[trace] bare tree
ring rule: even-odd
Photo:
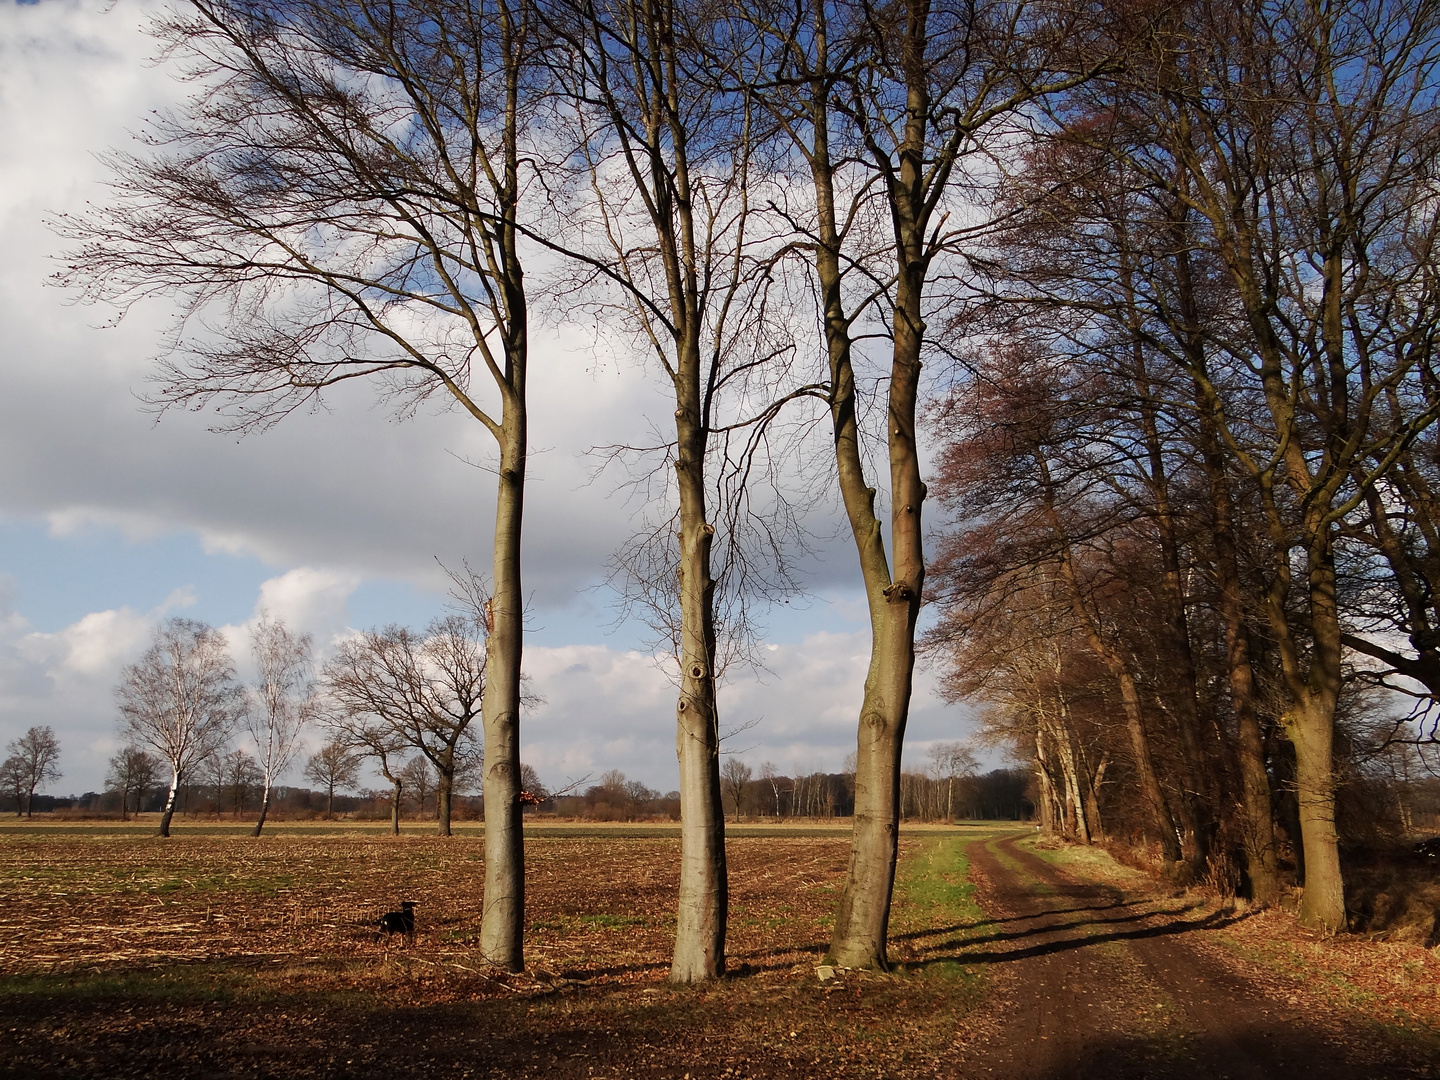
[[[192,766],[224,747],[244,706],[243,688],[236,682],[234,669],[223,634],[200,622],[173,617],[157,627],[152,644],[138,663],[124,667],[116,694],[121,715],[120,730],[126,741],[150,747],[168,764],[172,776],[159,827],[159,835],[168,837],[179,785]]]
[[[227,742],[196,764],[194,771],[204,777],[214,789],[214,816],[218,820],[223,812],[225,790],[228,774],[225,748],[228,744],[228,738]]]
[[[184,109],[154,117],[144,156],[111,155],[115,178],[112,205],[85,218],[62,218],[61,231],[83,242],[62,281],[122,308],[145,296],[174,297],[184,313],[173,356],[161,368],[159,404],[197,409],[218,403],[230,430],[258,430],[319,401],[325,389],[354,379],[375,379],[404,414],[432,395],[447,398],[491,433],[498,451],[489,686],[485,707],[488,826],[482,949],[492,962],[516,971],[522,966],[523,858],[518,801],[522,597],[520,543],[527,446],[528,318],[516,222],[524,187],[521,143],[531,98],[528,72],[537,48],[528,5],[507,0],[404,0],[390,5],[337,4],[324,0],[191,0],[156,20],[154,31],[170,57],[184,61],[196,92]]]
[[[18,764],[18,778],[25,795],[26,817],[33,817],[33,802],[36,790],[43,784],[59,778],[61,774],[58,768],[59,744],[52,728],[48,726],[32,726],[24,735],[8,744],[7,751]]]
[[[237,819],[244,815],[250,797],[263,783],[263,772],[255,757],[243,748],[236,747],[219,756],[217,774],[223,776],[225,784],[229,785],[232,801],[232,816]]]
[[[326,819],[332,819],[335,791],[355,788],[359,780],[359,769],[363,756],[351,745],[339,738],[330,738],[307,761],[303,774],[306,779],[318,784],[325,790],[327,798]]]
[[[807,191],[781,208],[805,239],[794,248],[808,258],[817,304],[817,319],[829,370],[828,390],[836,477],[859,559],[872,625],[872,655],[859,714],[855,812],[851,857],[829,955],[845,966],[883,969],[897,851],[901,758],[913,682],[916,625],[924,582],[922,508],[926,495],[916,421],[922,362],[934,341],[926,326],[943,318],[956,290],[928,288],[976,235],[974,207],[961,192],[977,182],[966,161],[989,162],[988,149],[1009,137],[1033,101],[1084,81],[1092,69],[1075,63],[1076,47],[1089,36],[1081,9],[1003,0],[955,3],[858,0],[852,4],[807,3],[746,5],[756,44],[740,51],[742,78],[791,144]],[[883,430],[867,435],[861,390],[868,338],[888,338],[888,363],[875,381],[884,387]],[[888,465],[889,545],[877,500],[880,488],[866,462],[866,441],[884,447]]]
[[[136,815],[140,814],[144,796],[157,783],[159,764],[153,756],[138,748],[131,746],[124,748],[110,760],[110,768],[106,781],[107,786],[120,793],[122,820],[128,820],[128,808],[130,797],[134,795]]]
[[[737,757],[727,757],[722,767],[722,776],[725,786],[731,797],[735,815],[735,822],[739,822],[748,789],[753,776],[753,769]]]
[[[259,836],[266,820],[273,784],[288,770],[298,748],[300,733],[313,720],[317,706],[317,697],[311,674],[311,640],[309,635],[293,636],[282,620],[273,619],[268,612],[263,612],[252,633],[252,649],[257,671],[257,684],[251,689],[243,723],[256,748],[256,760],[263,777],[263,786],[259,816],[252,835]]]
[[[761,765],[760,776],[771,788],[777,822],[782,817],[781,786],[782,782],[791,784],[790,789],[793,793],[793,782],[787,777],[782,776],[772,762],[766,761]]]
[[[363,758],[373,760],[379,772],[391,786],[391,833],[398,836],[404,782],[401,775],[400,758],[410,746],[402,733],[386,721],[370,712],[351,713],[344,707],[333,703],[331,709],[324,713],[322,722],[335,733],[334,741],[352,749]],[[329,670],[324,675],[328,683]]]
[[[402,745],[420,751],[438,772],[438,825],[440,836],[451,834],[451,803],[456,776],[474,752],[472,722],[480,717],[486,670],[486,647],[481,626],[456,614],[432,621],[422,637],[399,625],[369,631],[341,643],[335,655],[325,664],[324,679],[338,714],[332,718],[351,742],[377,757],[399,796],[404,777],[393,770],[389,759]],[[491,805],[487,796],[487,827]]]
[[[17,817],[22,817],[24,813],[24,769],[23,764],[17,756],[11,756],[0,763],[0,786],[14,799]]]
[[[425,819],[426,809],[431,797],[437,790],[437,775],[429,760],[422,754],[417,754],[406,762],[400,774],[406,788],[414,802],[416,819]],[[439,811],[439,800],[437,799],[435,808],[437,816]]]
[[[974,753],[966,743],[957,741],[936,743],[930,747],[927,754],[938,777],[946,782],[946,800],[944,814],[946,820],[954,820],[954,786],[956,780],[971,777],[978,771],[979,763]]]
[[[658,436],[653,446],[621,449],[656,452],[664,464],[667,511],[621,559],[620,586],[673,642],[679,686],[676,716],[682,819],[682,850],[673,981],[685,983],[717,978],[724,970],[727,888],[720,775],[717,683],[724,665],[724,643],[742,640],[744,577],[764,577],[775,589],[786,587],[782,553],[788,526],[783,508],[766,522],[747,492],[767,465],[766,430],[786,400],[814,392],[803,385],[775,393],[777,361],[791,356],[790,343],[770,319],[767,242],[755,232],[751,189],[765,176],[750,157],[758,145],[745,95],[716,85],[705,51],[695,44],[724,25],[718,9],[679,0],[560,0],[546,7],[550,27],[565,45],[554,65],[561,93],[557,127],[574,146],[565,146],[575,198],[548,239],[580,268],[580,288],[600,294],[594,306],[616,316],[661,369],[673,395],[673,438]],[[743,533],[758,533],[769,573],[750,560]],[[717,619],[717,605],[728,608],[728,620]]]

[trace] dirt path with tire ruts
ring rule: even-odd
[[[1253,1080],[1440,1076],[1440,1066],[1426,1050],[1356,1016],[1318,990],[1301,998],[1276,989],[1223,945],[1223,929],[1246,916],[1183,899],[1132,901],[1110,886],[1079,883],[1026,849],[1015,836],[970,844],[971,879],[993,924],[967,943],[963,962],[995,964],[998,1026],[993,1035],[967,1048],[959,1075],[1050,1080],[1059,1078]]]

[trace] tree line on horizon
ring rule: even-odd
[[[1029,820],[1034,815],[1035,777],[1028,768],[999,768],[947,776],[934,766],[907,770],[902,775],[901,818],[908,821]],[[854,771],[784,774],[766,762],[757,773],[748,766],[725,769],[724,796],[729,813],[738,821],[777,822],[850,818],[854,808]],[[146,750],[123,748],[111,758],[104,790],[69,796],[37,795],[0,791],[0,813],[60,812],[75,817],[156,815],[163,811],[168,795],[161,762]],[[531,816],[603,822],[676,821],[681,814],[678,789],[663,793],[612,769],[602,774],[597,782],[553,797],[537,772],[525,765],[526,789],[539,798],[527,811]],[[302,776],[316,787],[278,783],[271,789],[270,819],[379,821],[391,817],[392,792],[365,786],[356,760],[338,776],[323,759],[335,742],[329,740],[308,757]],[[176,815],[192,819],[239,820],[259,813],[263,792],[262,776],[250,753],[237,746],[202,764],[176,792]],[[406,764],[400,821],[438,822],[439,811],[437,776],[424,758],[417,755]],[[484,803],[472,783],[456,787],[455,820],[484,821]]]
[[[1434,745],[1431,694],[1440,690],[1435,603],[1436,138],[1440,13],[1435,3],[1081,3],[1074,0],[759,0],[740,9],[676,0],[189,0],[160,15],[152,31],[192,82],[188,102],[156,117],[138,154],[114,154],[110,203],[56,225],[78,243],[60,283],[123,308],[151,296],[177,303],[181,320],[157,374],[156,407],[208,410],[227,431],[261,431],[349,380],[367,380],[404,415],[434,396],[469,415],[495,438],[496,525],[488,580],[463,582],[485,640],[482,694],[454,703],[483,727],[486,857],[481,952],[501,968],[523,967],[522,546],[532,319],[542,312],[595,330],[595,348],[640,358],[666,387],[674,411],[648,433],[617,432],[611,456],[653,500],[609,579],[673,660],[682,844],[673,980],[699,982],[724,972],[727,893],[718,693],[727,665],[747,663],[764,604],[797,591],[814,508],[833,496],[855,548],[873,636],[857,731],[852,849],[828,955],[841,966],[884,968],[920,605],[933,598],[940,622],[926,644],[952,671],[950,693],[996,704],[997,732],[1038,763],[1040,812],[1073,833],[1104,830],[1092,805],[1108,786],[1142,809],[1130,822],[1176,876],[1205,876],[1233,857],[1260,902],[1279,895],[1277,823],[1297,857],[1304,922],[1334,930],[1345,925],[1336,805],[1359,693],[1368,684],[1418,701],[1420,730],[1395,721],[1385,747]],[[944,521],[927,584],[924,462],[933,450]],[[354,715],[386,705],[368,696],[400,670],[351,664]],[[430,758],[443,775],[465,751],[450,742]]]

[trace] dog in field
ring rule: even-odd
[[[383,937],[389,937],[395,934],[402,934],[408,944],[413,944],[415,933],[414,901],[403,901],[400,906],[402,910],[385,913],[378,921],[378,929],[375,937],[376,943]]]

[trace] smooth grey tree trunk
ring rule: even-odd
[[[520,747],[521,680],[523,643],[522,528],[528,448],[528,314],[523,267],[517,244],[517,216],[521,189],[519,149],[522,52],[530,47],[525,13],[507,2],[497,5],[506,96],[501,158],[491,175],[491,185],[503,218],[494,225],[491,267],[503,311],[503,371],[493,373],[501,398],[501,420],[490,428],[499,448],[490,604],[484,691],[481,706],[485,759],[482,787],[485,809],[485,874],[480,947],[487,961],[507,971],[522,971],[525,887]]]
[[[817,199],[819,241],[815,255],[830,373],[830,408],[839,487],[858,556],[871,620],[871,654],[858,725],[854,824],[851,855],[829,950],[830,959],[841,966],[885,969],[890,904],[898,849],[900,757],[910,698],[914,659],[914,631],[924,577],[920,509],[925,495],[915,451],[915,411],[920,366],[922,269],[917,258],[902,272],[893,324],[895,333],[887,426],[892,498],[891,534],[897,563],[892,577],[881,525],[874,508],[876,493],[866,477],[861,454],[850,322],[844,310],[833,170],[828,143],[828,111],[822,94],[812,99],[814,146],[809,156]],[[923,244],[924,237],[911,235],[909,240]],[[904,168],[914,170],[907,155]]]
[[[676,940],[670,976],[672,983],[692,983],[719,977],[724,972],[728,887],[719,763],[719,738],[716,693],[716,641],[713,608],[715,585],[710,564],[714,527],[708,522],[704,478],[707,433],[702,417],[698,318],[687,321],[687,338],[680,343],[675,371],[677,454],[675,465],[679,499],[680,691],[676,707],[677,743],[681,798],[681,859]]]
[[[881,524],[874,511],[875,490],[867,484],[860,453],[855,388],[847,325],[842,340],[831,334],[832,416],[840,488],[859,556],[871,620],[872,650],[861,708],[857,744],[855,810],[850,861],[828,956],[839,966],[886,969],[889,914],[898,849],[900,757],[913,685],[914,640],[924,578],[921,512],[926,490],[920,476],[915,434],[923,324],[920,307],[924,279],[920,251],[926,237],[911,224],[902,230],[907,256],[897,285],[887,422],[891,500],[891,546],[894,553],[893,577],[886,555]],[[825,298],[839,316],[838,258],[821,275],[835,281],[833,297],[827,288]],[[903,155],[902,173],[917,168],[910,155]],[[822,247],[822,262],[834,258]],[[836,320],[826,311],[827,329]]]
[[[523,968],[524,884],[523,809],[520,803],[520,716],[523,597],[521,582],[521,536],[527,436],[523,335],[516,351],[522,359],[518,367],[507,365],[509,387],[502,416],[502,443],[497,495],[493,564],[492,624],[487,647],[485,692],[481,703],[486,755],[483,782],[485,813],[485,879],[480,949],[489,962],[512,972]]]

